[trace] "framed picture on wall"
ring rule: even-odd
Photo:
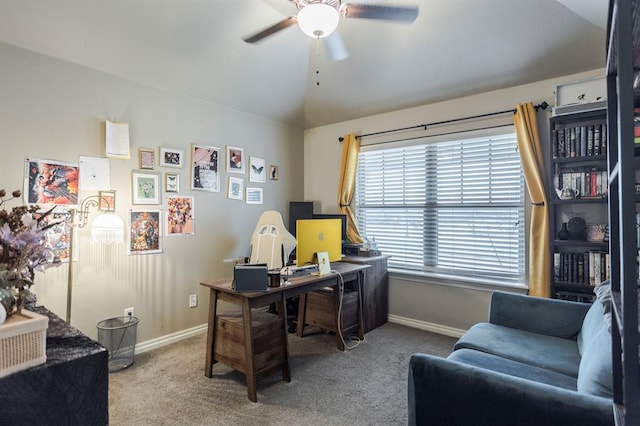
[[[160,156],[159,161],[160,166],[167,167],[182,168],[184,160],[184,150],[180,149],[164,147],[160,147],[159,152]]]
[[[230,146],[226,146],[226,171],[229,173],[245,173],[245,164],[244,151],[242,148]]]
[[[152,149],[142,148],[138,148],[139,158],[139,169],[151,170],[155,169],[155,151]]]
[[[263,188],[247,187],[246,190],[246,204],[263,204]]]
[[[99,191],[98,195],[99,199],[99,203],[98,208],[99,211],[108,212],[115,212],[116,206],[116,202],[115,191],[111,190],[107,191]]]
[[[129,224],[127,250],[129,255],[160,253],[162,252],[161,225],[161,210],[131,209],[128,218]]]
[[[176,173],[165,173],[165,191],[168,192],[173,192],[171,193],[179,192],[180,184],[180,175]]]
[[[172,195],[167,195],[166,200],[166,236],[185,235],[194,235],[194,198],[190,196]]]
[[[46,222],[53,225],[46,230],[45,237],[45,247],[51,250],[54,259],[63,262],[69,262],[72,220],[71,210],[63,207],[57,208],[49,215],[44,218]],[[74,251],[74,261],[77,261],[77,252]],[[77,234],[74,241],[77,243]]]
[[[266,177],[267,171],[265,168],[265,160],[261,158],[255,157],[250,157],[249,178],[250,182],[262,183],[266,183]]]
[[[191,152],[191,189],[196,190],[202,190],[212,192],[220,192],[220,182],[219,165],[220,149],[215,147],[210,146],[193,144]]]
[[[74,206],[78,204],[79,179],[79,165],[51,160],[44,160],[25,158],[24,189],[23,194],[27,204],[49,205],[54,204],[59,205]]]
[[[160,204],[160,173],[144,171],[138,170],[140,171],[132,171],[132,200],[133,204],[140,204],[155,205]]]
[[[241,178],[229,177],[228,190],[228,198],[236,200],[243,200],[244,196],[244,180]]]
[[[269,179],[272,180],[278,180],[278,166],[272,165],[270,165],[269,168]]]

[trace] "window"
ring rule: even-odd
[[[423,138],[417,145],[397,147],[363,146],[360,153],[356,181],[355,209],[361,236],[375,241],[382,252],[390,256],[389,268],[443,274],[521,280],[524,276],[524,181],[515,133],[433,142]]]

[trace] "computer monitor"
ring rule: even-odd
[[[313,219],[313,213],[314,203],[311,201],[291,201],[289,204],[289,225],[288,230],[295,238],[296,234],[296,224],[297,220],[304,219]]]
[[[320,214],[314,213],[312,217],[314,219],[339,219],[343,222],[341,223],[342,229],[341,237],[343,242],[349,242],[347,235],[347,222],[345,214]]]
[[[297,230],[296,237],[296,266],[303,266],[317,263],[316,256],[316,252],[329,252],[329,262],[340,261],[342,257],[342,224],[340,219],[305,219],[297,221],[296,226]]]

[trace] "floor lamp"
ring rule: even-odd
[[[85,197],[80,204],[78,209],[71,209],[71,220],[69,250],[69,258],[67,292],[66,322],[70,324],[71,316],[71,311],[73,280],[73,263],[74,249],[75,227],[83,228],[87,225],[90,207],[95,207],[106,206],[105,210],[93,220],[91,227],[91,237],[93,242],[98,242],[104,244],[121,243],[124,236],[124,225],[122,220],[119,216],[115,214],[115,206],[107,199],[97,195]]]

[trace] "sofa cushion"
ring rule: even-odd
[[[539,334],[488,323],[479,323],[471,327],[454,345],[454,350],[466,348],[481,351],[526,364],[550,370],[562,374],[577,378],[580,361],[580,354],[575,340],[561,338]]]
[[[534,366],[511,360],[487,353],[469,349],[454,350],[449,356],[448,359],[501,373],[526,379],[570,390],[577,390],[577,382],[576,378]]]
[[[596,296],[596,300],[602,304],[604,312],[604,321],[609,331],[611,331],[611,317],[612,313],[611,288],[611,284],[610,280],[606,280],[601,283],[594,288],[594,292]]]
[[[577,383],[577,391],[596,396],[612,398],[613,392],[612,358],[611,341],[611,334],[605,325],[594,335],[589,345],[584,348],[579,368]]]
[[[590,307],[583,321],[582,327],[578,335],[577,340],[578,349],[582,355],[585,350],[597,336],[601,329],[606,329],[607,326],[604,320],[604,309],[602,303],[595,302]]]

